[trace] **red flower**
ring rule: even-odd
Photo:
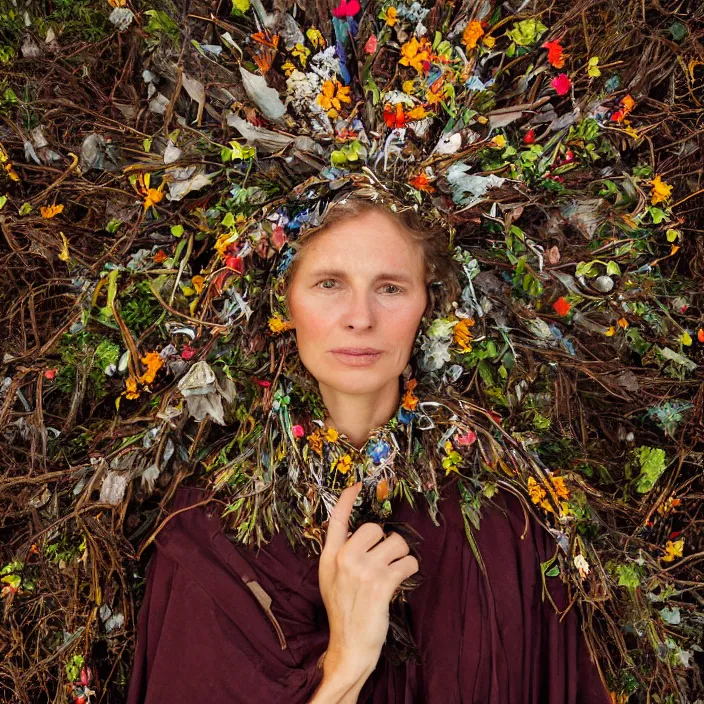
[[[376,35],[372,34],[369,38],[365,44],[364,49],[365,54],[374,54],[377,50],[378,45],[378,41]]]
[[[570,304],[564,297],[560,297],[553,303],[553,307],[557,314],[561,316],[565,316],[571,308]]]
[[[271,386],[271,382],[264,380],[257,380],[256,383],[261,386],[267,388],[268,388]]]
[[[168,256],[164,250],[159,249],[153,256],[153,261],[156,263],[161,263],[165,261],[168,257]]]
[[[359,0],[341,0],[340,5],[336,8],[332,9],[332,14],[336,17],[341,18],[352,17],[360,11],[360,5]]]
[[[456,441],[458,445],[462,446],[466,446],[470,445],[476,441],[477,437],[475,433],[471,430],[470,430],[465,434],[457,437]]]
[[[185,360],[192,359],[196,352],[196,349],[191,346],[187,344],[183,347],[181,354],[181,358]]]
[[[244,273],[244,264],[243,260],[239,257],[234,255],[228,255],[225,259],[225,265],[241,274]]]
[[[401,103],[397,103],[395,107],[388,105],[385,106],[383,115],[386,125],[390,128],[402,128],[406,126],[406,118],[403,110],[403,106]]]
[[[566,95],[569,91],[571,86],[571,82],[569,78],[566,73],[562,73],[551,80],[551,85],[559,95]]]
[[[534,129],[529,129],[525,134],[523,138],[523,143],[527,144],[531,144],[535,142],[536,135]]]
[[[299,439],[305,435],[305,431],[303,427],[300,425],[294,425],[292,428],[292,432],[295,438]]]
[[[548,62],[556,68],[563,68],[565,61],[563,54],[563,48],[558,41],[551,41],[543,44],[542,48],[548,49]]]
[[[49,369],[44,372],[44,376],[46,379],[51,380],[55,378],[57,369]]]

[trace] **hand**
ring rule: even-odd
[[[362,484],[358,483],[342,491],[338,501],[331,514],[324,547],[319,563],[319,585],[328,616],[330,631],[329,647],[324,660],[324,671],[326,675],[342,676],[354,683],[363,677],[362,683],[376,667],[389,627],[389,604],[395,591],[402,581],[418,571],[419,565],[402,536],[394,532],[385,537],[382,527],[374,523],[363,523],[353,534],[349,533],[349,516]]]

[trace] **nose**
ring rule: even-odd
[[[364,291],[352,292],[345,303],[345,309],[343,313],[343,320],[347,328],[356,329],[363,329],[373,327],[375,317],[372,298]]]

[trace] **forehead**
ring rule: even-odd
[[[331,225],[299,253],[301,260],[299,264],[300,269],[309,271],[323,267],[343,267],[351,273],[358,269],[391,271],[420,272],[423,268],[423,251],[421,245],[413,240],[408,232],[390,216],[378,211],[368,211],[361,214],[348,217]]]

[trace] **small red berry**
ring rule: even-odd
[[[531,144],[535,142],[535,137],[536,137],[534,129],[529,129],[525,134],[523,138],[523,143],[527,144]]]
[[[51,380],[55,378],[57,369],[49,369],[44,372],[44,376],[46,379]]]

